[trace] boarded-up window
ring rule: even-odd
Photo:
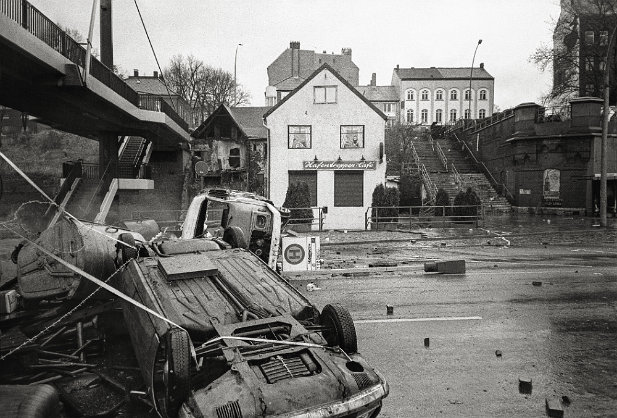
[[[363,171],[334,171],[334,207],[363,207]]]
[[[317,171],[289,171],[289,184],[304,182],[308,185],[310,193],[310,204],[312,207],[317,206]]]

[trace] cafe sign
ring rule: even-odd
[[[330,161],[316,161],[303,161],[303,166],[304,170],[376,170],[376,161]]]

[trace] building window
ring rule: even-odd
[[[585,60],[585,70],[588,72],[593,72],[594,68],[594,61],[593,57],[586,57]]]
[[[470,119],[470,109],[465,109],[464,112],[464,119]]]
[[[406,93],[406,100],[413,101],[414,99],[414,91],[412,90],[407,90]]]
[[[586,88],[585,88],[587,96],[588,95],[594,95],[595,93],[595,85],[592,83],[588,83],[590,84],[586,84]]]
[[[344,149],[349,148],[364,148],[364,125],[342,125],[340,128],[340,148]]]
[[[594,43],[594,32],[592,31],[585,31],[585,35],[584,33],[585,39],[585,44],[588,45],[593,45]]]
[[[444,100],[443,99],[443,91],[441,90],[437,90],[435,94],[435,100],[440,101]]]
[[[337,97],[337,86],[315,86],[314,89],[314,103],[317,104],[332,103],[336,103]]]
[[[605,71],[606,67],[606,59],[604,58],[600,60],[599,65],[599,70],[603,72]]]
[[[436,110],[435,118],[435,122],[439,124],[443,123],[442,122],[443,112],[441,109],[437,109],[439,110]]]
[[[293,148],[298,149],[308,149],[312,148],[311,139],[311,125],[288,125],[288,148],[291,149]]]
[[[424,125],[425,124],[428,122],[428,110],[424,109],[421,112],[421,121]]]
[[[429,96],[428,90],[423,90],[421,93],[421,100],[428,100],[428,94]]]
[[[390,113],[395,111],[395,104],[393,103],[384,103],[384,112],[386,112]]]
[[[450,112],[450,122],[456,122],[457,118],[457,113],[456,109],[451,109]]]
[[[486,117],[486,110],[484,109],[480,109],[479,112],[479,118],[482,119]]]
[[[451,90],[450,93],[450,100],[456,100],[458,99],[458,95],[456,90]]]
[[[485,90],[480,90],[479,95],[479,100],[487,100],[487,91]]]
[[[317,171],[306,171],[301,170],[297,171],[288,171],[288,184],[290,185],[296,183],[305,183],[308,185],[310,194],[310,205],[313,207],[317,206]]]
[[[364,171],[334,171],[334,207],[363,207],[363,183]]]
[[[414,119],[414,113],[412,109],[408,109],[406,113],[406,122],[409,123],[413,123]]]
[[[464,100],[470,100],[470,90],[466,89],[468,90],[465,90],[464,95]]]
[[[607,46],[608,44],[608,40],[609,32],[607,31],[600,31],[599,36],[599,44],[602,46]]]
[[[238,168],[241,166],[241,162],[240,149],[238,148],[231,148],[229,152],[229,164],[230,168]]]

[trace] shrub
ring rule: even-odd
[[[290,209],[290,220],[289,224],[310,224],[313,220],[313,212],[310,208],[310,190],[308,184],[304,182],[293,183],[288,186],[286,197],[283,207]]]
[[[455,221],[463,223],[472,223],[475,221],[469,216],[477,216],[477,206],[481,205],[481,202],[477,194],[469,186],[465,192],[462,191],[458,193],[454,200],[454,215],[459,217]]]
[[[417,177],[413,177],[408,175],[403,175],[400,180],[400,206],[422,206],[421,195],[421,181]]]
[[[434,210],[434,216],[446,216],[450,215],[450,198],[448,194],[444,189],[440,188],[437,192],[435,202],[435,206],[438,206]]]
[[[398,218],[398,210],[397,206],[399,206],[400,196],[398,189],[394,188],[386,188],[383,184],[379,184],[374,189],[372,197],[372,217],[376,219],[377,223],[382,222],[387,223],[396,221]]]

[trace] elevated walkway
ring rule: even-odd
[[[158,104],[152,105],[151,100],[144,100],[110,69],[91,56],[89,74],[85,74],[86,50],[37,9],[25,0],[1,0],[0,6],[0,104],[25,112],[36,117],[42,122],[60,130],[95,139],[102,134],[141,136],[150,140],[158,146],[176,148],[178,144],[189,140],[188,126],[167,103],[161,100]]]

